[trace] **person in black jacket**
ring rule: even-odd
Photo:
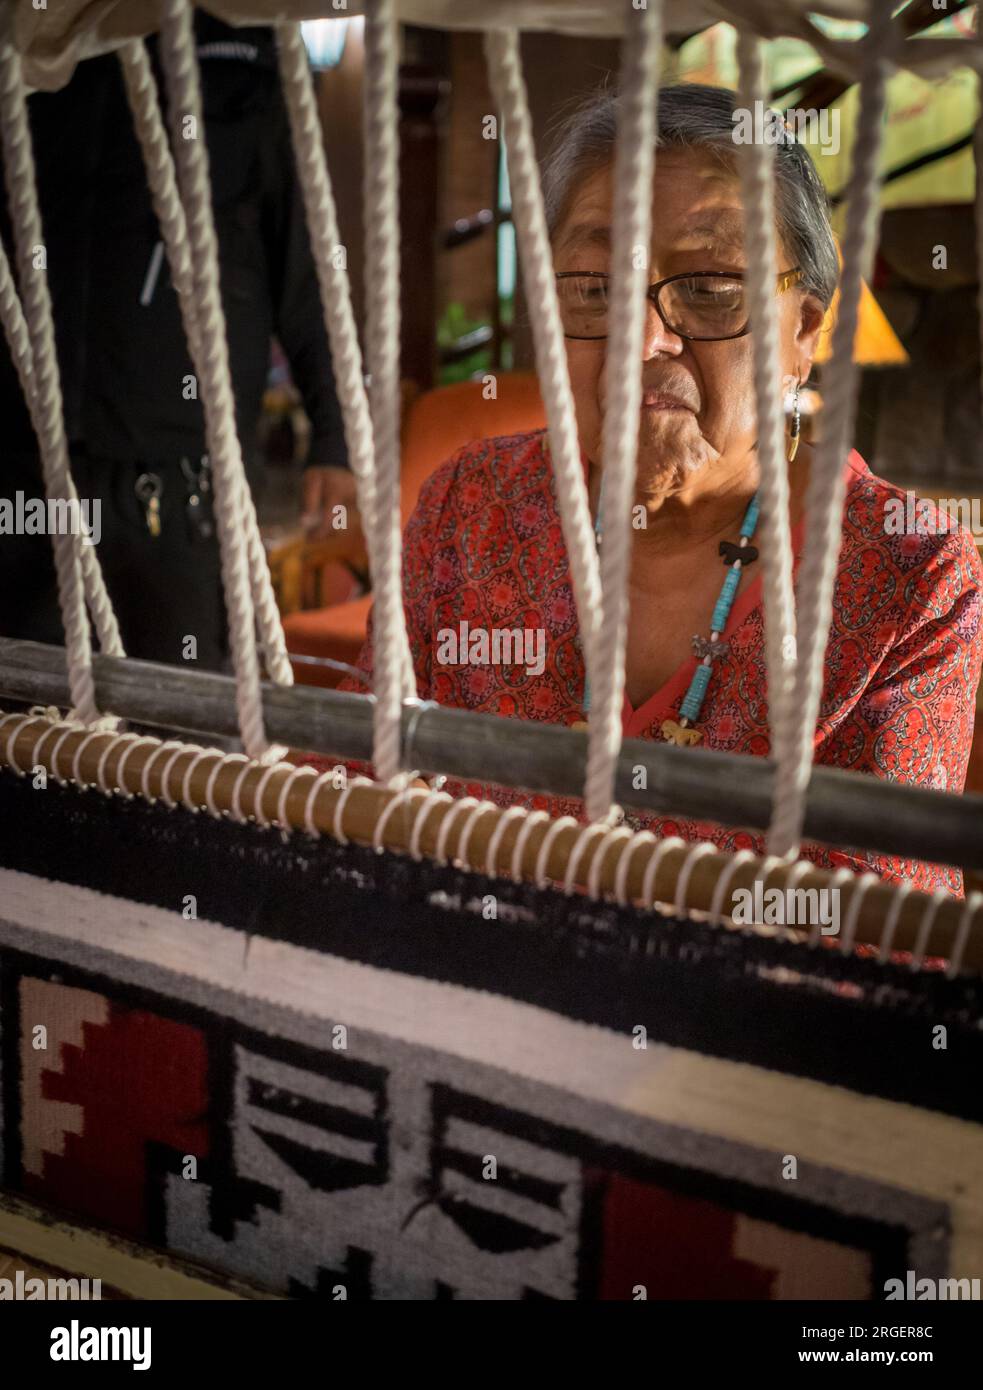
[[[64,90],[31,95],[29,106],[72,469],[79,496],[101,502],[98,552],[128,655],[167,662],[185,661],[195,649],[197,666],[227,670],[229,649],[202,410],[178,307],[117,60],[110,55],[82,62]],[[263,475],[256,434],[274,334],[282,346],[312,425],[302,507],[309,524],[354,504],[354,489],[271,34],[268,28],[230,29],[200,12],[195,17],[205,125],[237,422],[247,474],[255,496]],[[63,644],[50,536],[0,535],[0,635]],[[0,416],[3,438],[0,497],[44,497],[37,444],[10,357],[0,345]],[[0,229],[12,264],[14,259],[10,224],[4,208]],[[161,93],[163,86],[152,40],[149,45]]]

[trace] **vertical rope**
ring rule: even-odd
[[[189,0],[162,0],[160,55],[167,83],[171,129],[192,257],[201,363],[200,382],[208,447],[215,484],[215,510],[220,545],[221,565],[236,680],[237,713],[244,746],[248,755],[257,759],[270,752],[264,729],[254,610],[247,564],[244,498],[247,486],[237,434],[223,311],[219,294],[217,251],[211,203],[200,90]]]
[[[14,235],[17,269],[31,349],[39,444],[46,494],[49,499],[69,501],[72,490],[50,296],[46,270],[34,267],[35,254],[44,247],[20,58],[6,37],[0,43],[0,138],[3,146],[5,179]],[[76,716],[88,724],[99,718],[92,667],[92,651],[82,578],[81,537],[56,531],[52,538],[60,609],[64,627],[69,686]]]
[[[545,407],[558,508],[568,554],[586,672],[596,689],[595,645],[601,607],[599,565],[582,464],[540,182],[533,141],[526,89],[522,74],[517,31],[512,29],[485,33],[485,50],[491,90],[504,124],[513,213],[534,344],[537,373]]]
[[[605,375],[605,405],[602,433],[604,515],[600,565],[603,592],[602,613],[595,658],[596,683],[590,711],[586,787],[586,815],[592,821],[610,814],[613,804],[617,761],[621,746],[627,626],[627,580],[632,547],[631,507],[634,499],[641,400],[641,355],[646,309],[655,153],[658,70],[662,31],[662,0],[657,0],[640,12],[627,3],[627,24],[621,52],[618,134],[615,159],[611,296]]]
[[[785,452],[779,352],[774,176],[776,154],[765,140],[753,140],[739,147],[738,167],[746,221],[747,278],[757,416],[757,449],[759,462],[767,685],[772,751],[779,770],[775,788],[789,775],[789,759],[795,755],[791,725],[795,675],[795,616],[792,580],[792,553],[789,508],[789,483]],[[738,35],[739,106],[752,112],[768,106],[763,43],[757,35],[746,32]],[[769,853],[776,853],[776,801],[767,846]]]
[[[143,41],[134,39],[120,47],[119,56],[128,100],[146,169],[153,205],[160,225],[192,360],[198,378],[204,373],[194,288],[194,277],[184,209],[180,201],[173,160],[164,128],[156,86]],[[286,645],[251,492],[247,484],[242,501],[251,591],[270,674],[276,683],[286,686],[293,684],[293,671],[286,653]]]
[[[376,484],[373,526],[375,534],[375,644],[373,682],[375,698],[373,762],[377,777],[388,782],[400,772],[400,724],[403,699],[415,695],[402,602],[400,561],[401,553],[399,477],[400,350],[400,256],[397,81],[398,35],[393,0],[374,0],[366,9],[364,98],[365,168],[363,192],[366,266],[366,354],[370,377],[369,398],[375,443]]]
[[[6,252],[0,243],[0,321],[28,408],[33,428],[39,438],[43,427],[36,393],[32,351],[29,331],[12,277]],[[121,657],[125,655],[119,629],[94,545],[84,543],[79,548],[84,593],[99,639],[101,651],[110,656]],[[69,496],[74,503],[78,500],[77,488],[69,475]]]
[[[371,567],[374,573],[373,548],[375,537],[375,485],[372,425],[363,377],[362,358],[351,298],[348,271],[335,263],[342,245],[321,128],[308,59],[299,24],[291,23],[277,26],[280,75],[291,128],[298,175],[329,340],[350,461],[357,485],[359,509],[363,520]]]
[[[977,72],[977,96],[979,107],[973,142],[975,185],[974,214],[978,279],[977,298],[978,329],[980,344],[980,370],[981,412],[983,412],[983,72]],[[980,438],[983,439],[983,418],[980,419],[981,429]]]
[[[842,534],[842,514],[845,497],[844,460],[848,450],[855,408],[856,370],[853,355],[862,279],[870,274],[880,217],[878,168],[886,106],[886,85],[890,67],[891,7],[871,0],[869,32],[863,41],[862,82],[844,242],[840,305],[825,382],[820,444],[814,458],[806,498],[808,526],[799,588],[798,657],[794,703],[800,717],[789,759],[777,776],[771,836],[775,854],[792,855],[799,847],[814,750],[814,738],[822,692],[825,654],[832,615],[832,600]]]

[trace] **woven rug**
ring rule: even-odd
[[[979,1278],[983,1273],[983,1045],[981,984],[596,903],[393,856],[50,785],[42,791],[0,772],[0,1140],[4,1189],[283,1293],[334,1298],[883,1299],[889,1278]]]

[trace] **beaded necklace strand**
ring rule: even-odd
[[[696,745],[702,738],[702,730],[696,727],[711,679],[714,661],[728,653],[729,644],[721,640],[731,612],[743,569],[757,559],[758,551],[751,543],[756,530],[759,513],[759,498],[756,492],[748,505],[741,525],[738,544],[727,541],[720,542],[718,550],[728,571],[712,613],[710,638],[694,634],[692,641],[693,653],[700,659],[680,707],[680,721],[668,719],[662,723],[661,731],[666,740],[678,745]],[[595,523],[595,538],[599,549],[601,544],[603,487]],[[586,717],[589,713],[591,701],[590,679],[585,677],[583,709]],[[586,728],[586,724],[579,721],[573,727]]]
[[[757,558],[757,549],[750,544],[756,529],[759,512],[759,500],[756,492],[748,505],[741,525],[738,544],[726,541],[720,542],[718,550],[728,570],[713,611],[709,639],[694,633],[692,640],[693,653],[700,659],[680,707],[680,721],[665,720],[660,729],[667,740],[678,745],[695,744],[702,740],[702,730],[696,727],[710,682],[714,661],[727,654],[730,645],[720,639],[726,627],[741,578],[742,569]]]

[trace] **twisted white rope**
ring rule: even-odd
[[[734,854],[730,862],[719,877],[711,902],[709,912],[710,918],[715,924],[720,925],[724,922],[725,917],[732,914],[724,906],[725,898],[737,870],[745,863],[753,859],[754,855],[750,850],[742,849]]]
[[[527,841],[532,831],[535,827],[551,820],[549,814],[542,810],[536,810],[529,813],[519,830],[513,850],[510,866],[510,875],[513,881],[517,883],[522,881],[523,858]]]
[[[230,817],[242,825],[248,823],[248,813],[242,808],[241,799],[245,781],[252,771],[252,766],[248,758],[243,757],[241,767],[234,782],[230,798]],[[165,771],[165,779],[170,767],[169,763]]]
[[[312,820],[314,806],[318,795],[322,787],[328,781],[332,779],[334,775],[332,770],[327,770],[317,775],[316,769],[312,769],[316,774],[311,783],[305,803],[303,814],[304,826],[307,833],[311,836],[317,836],[319,832],[316,823]]]
[[[224,755],[221,759],[215,762],[209,773],[204,790],[204,803],[208,812],[213,818],[221,819],[223,815],[222,809],[215,804],[214,797],[215,786],[218,778],[229,760],[237,755]]]
[[[416,695],[416,685],[408,655],[401,582],[399,442],[400,388],[400,232],[398,210],[398,178],[397,27],[393,0],[376,0],[367,8],[365,28],[364,122],[365,144],[363,199],[366,263],[373,268],[366,287],[366,355],[370,378],[369,396],[375,445],[376,490],[374,516],[369,520],[374,530],[374,617],[376,641],[373,666],[374,720],[373,764],[378,779],[389,782],[401,769],[400,737],[402,700]]]
[[[930,899],[925,905],[913,948],[910,969],[914,972],[921,967],[929,941],[932,927],[939,908],[944,901],[951,896],[947,890],[939,888],[935,890]]]
[[[975,179],[974,221],[978,279],[977,300],[978,330],[980,342],[981,400],[981,410],[983,410],[983,72],[977,72],[977,93],[980,111],[974,131],[973,147]],[[983,428],[979,436],[983,441]]]
[[[449,802],[453,800],[449,793],[431,790],[425,801],[421,802],[415,818],[409,841],[409,853],[415,862],[420,862],[423,856],[420,847],[420,842],[424,825],[432,810],[439,804]]]
[[[40,438],[43,427],[36,391],[31,342],[28,327],[11,273],[5,249],[0,242],[0,321],[27,405],[35,434]],[[85,596],[99,640],[100,648],[105,654],[117,657],[125,655],[117,622],[104,580],[94,544],[78,545]],[[72,502],[78,502],[78,494],[73,479],[69,476],[69,496]]]
[[[60,770],[58,760],[62,745],[67,737],[76,731],[75,727],[70,725],[64,729],[55,744],[50,757],[50,771],[55,780],[62,786],[66,785],[68,780]]]
[[[596,635],[595,674],[589,715],[585,807],[589,821],[605,816],[613,804],[617,762],[621,746],[628,614],[627,581],[634,532],[631,523],[635,486],[641,399],[641,361],[649,269],[659,59],[662,34],[662,2],[654,0],[644,10],[632,11],[621,50],[618,130],[615,156],[609,330],[605,368],[605,396],[602,435],[603,483],[603,540],[601,548],[602,618]]]
[[[589,895],[595,898],[601,898],[600,876],[610,850],[622,841],[622,849],[617,861],[615,879],[615,898],[622,905],[626,905],[623,890],[619,895],[617,888],[622,861],[627,853],[630,844],[634,844],[636,833],[627,825],[618,825],[613,827],[606,828],[604,840],[597,848],[592,859],[587,879],[587,890]]]
[[[425,798],[431,795],[427,789],[405,785],[386,805],[377,819],[373,830],[372,847],[380,854],[384,852],[384,834],[386,825],[398,807],[414,799]]]
[[[169,780],[172,768],[176,760],[183,754],[190,750],[191,745],[177,743],[172,745],[173,749],[165,762],[161,776],[161,798],[169,809],[174,809],[178,802],[171,793]],[[233,812],[235,811],[236,805],[235,797],[233,797]]]
[[[105,731],[93,729],[80,741],[73,759],[71,778],[81,792],[89,791],[89,784],[82,782],[80,767],[80,759],[86,747],[93,739],[104,735]]]
[[[388,525],[378,506],[372,419],[364,383],[361,351],[353,312],[347,268],[336,259],[342,247],[334,199],[308,59],[298,23],[277,25],[280,75],[291,128],[299,180],[339,394],[349,458],[356,485],[371,573],[374,577],[380,570],[380,554],[388,543],[378,526],[380,515]],[[399,608],[399,638],[405,670],[404,689],[406,698],[415,697],[416,685],[404,618]]]
[[[272,822],[265,812],[263,802],[267,785],[274,773],[291,766],[278,760],[267,765],[255,785],[253,803],[254,809],[253,813],[256,823],[265,828],[269,827]]]
[[[358,786],[372,786],[371,779],[359,775],[348,781],[339,796],[335,809],[332,825],[334,837],[343,845],[347,846],[350,842],[343,828],[343,819],[344,809],[351,792]]]
[[[589,843],[599,836],[603,839],[613,833],[612,829],[609,825],[589,822],[579,827],[580,831],[569,851],[566,868],[562,882],[562,890],[566,896],[572,895],[576,881],[576,875],[583,855]]]
[[[497,825],[490,838],[485,857],[485,872],[487,876],[492,877],[498,876],[498,870],[496,866],[497,858],[502,839],[511,820],[527,817],[528,813],[523,806],[511,806],[500,815]]]
[[[615,875],[614,888],[616,900],[623,905],[627,905],[628,901],[627,890],[627,883],[631,860],[637,849],[643,845],[656,843],[656,837],[652,832],[645,830],[636,832],[625,846],[619,859]]]
[[[878,957],[880,963],[886,962],[889,958],[894,936],[905,900],[913,890],[910,881],[903,881],[896,887],[896,894],[891,904],[887,917],[883,926]]]
[[[494,812],[499,809],[493,803],[486,801],[479,801],[466,819],[458,844],[455,863],[472,872],[477,871],[471,862],[468,856],[471,835],[480,818],[490,811]]]
[[[965,907],[960,919],[946,974],[950,978],[955,978],[961,968],[963,956],[971,927],[973,917],[976,911],[983,903],[983,893],[974,890],[966,896]]]
[[[684,847],[686,843],[681,837],[671,836],[662,839],[653,853],[644,871],[641,894],[641,900],[644,906],[649,907],[654,905],[655,899],[654,895],[657,872],[663,858],[667,852]]]
[[[692,845],[684,859],[678,873],[674,903],[674,910],[677,916],[683,917],[687,913],[686,892],[692,872],[697,862],[709,854],[718,853],[717,847],[710,842],[700,841]]]
[[[824,394],[822,435],[813,459],[805,505],[809,522],[799,588],[798,655],[794,699],[799,724],[791,730],[789,756],[778,769],[770,839],[776,853],[790,856],[799,850],[813,757],[813,746],[823,684],[825,654],[832,614],[832,600],[839,556],[846,485],[844,466],[854,418],[856,374],[853,354],[862,279],[870,274],[880,217],[878,164],[883,131],[889,61],[885,56],[885,37],[891,26],[891,7],[872,0],[869,32],[863,41],[865,60],[844,243],[840,303]]]
[[[362,518],[371,571],[375,574],[375,469],[372,424],[364,382],[361,351],[354,315],[347,269],[338,264],[338,253],[343,250],[319,117],[306,50],[298,23],[277,25],[279,68],[314,263],[318,280],[352,472],[356,480],[359,511]]]
[[[185,214],[178,189],[173,157],[168,143],[155,82],[143,41],[133,40],[120,47],[119,58],[136,135],[142,152],[154,209],[159,222],[193,364],[199,380],[204,377],[193,269]],[[293,670],[286,652],[286,644],[251,492],[243,474],[242,508],[251,590],[267,664],[273,681],[285,687],[293,684]]]
[[[248,572],[244,498],[248,487],[237,435],[223,310],[219,293],[216,240],[211,202],[198,69],[189,0],[162,0],[159,52],[167,84],[170,123],[193,267],[200,364],[200,385],[208,447],[214,478],[214,503],[235,676],[238,720],[245,751],[253,758],[269,757],[271,752],[265,736],[255,626],[255,613]]]
[[[549,880],[546,872],[550,850],[554,840],[560,832],[567,828],[584,829],[575,818],[568,816],[563,816],[552,822],[543,839],[538,850],[534,873],[534,881],[537,887],[541,889],[545,888]]]
[[[879,876],[871,872],[866,872],[854,881],[854,890],[841,934],[840,949],[842,954],[847,954],[853,947],[861,905],[864,898],[871,887],[880,881]]]
[[[842,866],[834,871],[828,891],[835,902],[843,885],[856,882],[856,876],[853,871]],[[814,867],[806,861],[800,859],[793,867],[786,880],[784,889],[786,893],[794,889],[800,879]],[[819,911],[816,913],[816,919],[812,924],[809,939],[809,946],[817,946],[823,934]]]
[[[162,752],[169,751],[172,757],[183,748],[187,746],[180,741],[171,739],[163,741],[154,751],[146,761],[142,770],[140,789],[141,795],[152,804],[158,799],[152,796],[149,789],[149,773],[153,764]],[[77,751],[73,769],[75,780],[79,781],[80,771],[80,766],[79,762],[84,745],[84,740]]]
[[[134,736],[133,741],[129,743],[121,756],[117,765],[116,774],[117,781],[128,800],[133,800],[136,793],[127,791],[124,776],[125,765],[133,751],[138,747],[149,745],[156,746],[160,743],[157,738],[150,736]]]
[[[49,499],[70,501],[73,490],[71,481],[47,270],[35,267],[34,259],[44,246],[20,58],[6,37],[0,39],[0,134],[4,157],[4,173],[15,243],[17,268],[31,350],[34,408],[32,415],[38,438],[46,495]],[[101,717],[95,699],[91,638],[85,604],[81,558],[82,536],[56,530],[52,538],[60,609],[64,628],[69,687],[76,714],[87,724]]]
[[[739,147],[738,167],[746,216],[747,286],[752,345],[757,418],[757,453],[759,462],[767,688],[773,758],[785,774],[795,750],[792,740],[792,704],[795,676],[795,615],[792,580],[793,562],[789,510],[789,482],[785,456],[776,285],[778,273],[774,197],[775,149],[764,140],[753,140]],[[756,34],[746,32],[738,34],[739,107],[753,112],[768,106],[763,44]],[[775,802],[766,846],[775,851]]]
[[[447,861],[446,852],[447,843],[452,825],[460,816],[461,812],[476,807],[481,804],[477,798],[469,796],[457,799],[452,799],[452,805],[443,818],[438,834],[434,855],[435,861],[441,865],[446,865]]]
[[[505,124],[505,138],[515,226],[533,336],[537,374],[548,423],[548,436],[562,530],[568,554],[586,672],[593,690],[599,676],[595,656],[596,635],[601,613],[601,592],[598,559],[582,463],[541,188],[525,84],[522,74],[517,30],[486,33],[484,42],[490,85]]]
[[[809,860],[799,859],[794,863],[789,865],[781,892],[794,892],[798,884],[805,875],[814,871],[815,867]],[[837,875],[845,875],[851,880],[854,876],[851,870],[842,868],[835,871],[834,876],[834,881],[843,881],[842,879],[837,880]]]

